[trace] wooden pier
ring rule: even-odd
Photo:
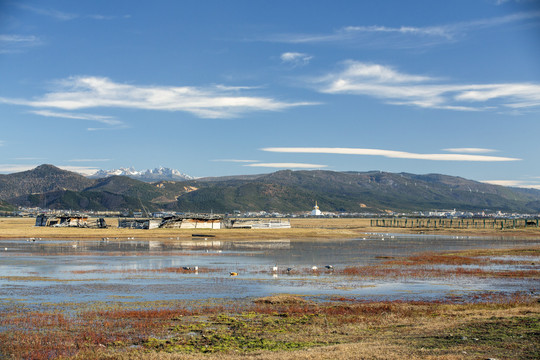
[[[503,219],[481,218],[380,218],[378,219],[371,219],[371,227],[378,227],[403,228],[435,228],[474,229],[514,229],[530,227],[539,227],[539,219]]]

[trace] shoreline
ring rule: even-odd
[[[400,234],[423,235],[469,236],[482,237],[489,236],[506,237],[517,237],[535,239],[540,239],[540,228],[535,227],[515,229],[474,229],[452,228],[416,228],[374,227],[370,226],[370,219],[341,218],[333,219],[291,219],[291,229],[153,229],[149,230],[139,229],[123,229],[117,228],[117,218],[107,218],[106,220],[110,227],[106,229],[55,227],[35,227],[35,218],[0,218],[0,239],[40,238],[45,239],[66,239],[93,240],[105,238],[114,238],[118,240],[126,240],[133,237],[137,239],[184,240],[196,239],[192,234],[209,234],[208,239],[217,240],[233,240],[258,241],[292,239],[296,240],[331,239],[349,239],[364,237],[368,234]],[[201,240],[205,237],[197,237]]]

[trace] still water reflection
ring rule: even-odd
[[[40,303],[45,302],[77,302],[118,300],[133,301],[216,298],[238,298],[283,293],[311,295],[335,295],[366,299],[393,299],[416,300],[440,298],[488,291],[495,292],[540,291],[540,285],[533,280],[464,278],[432,279],[366,279],[340,275],[331,271],[309,272],[312,266],[325,270],[325,265],[331,265],[336,269],[352,266],[376,265],[388,257],[400,258],[417,252],[457,250],[477,248],[507,248],[540,244],[540,240],[505,238],[480,238],[441,236],[380,235],[372,234],[364,238],[348,240],[302,241],[287,240],[271,241],[170,240],[163,242],[154,239],[97,241],[5,240],[1,242],[0,261],[0,302]],[[201,270],[183,273],[163,271],[171,268],[196,267]],[[239,276],[231,277],[229,272],[237,272]],[[278,267],[278,273],[271,271],[274,266]],[[293,268],[289,274],[287,268]]]

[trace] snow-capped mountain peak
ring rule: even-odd
[[[103,178],[113,176],[125,176],[139,180],[149,182],[161,181],[165,180],[180,181],[195,179],[194,178],[175,169],[172,169],[161,166],[156,168],[139,171],[131,167],[127,168],[123,167],[117,169],[107,170],[99,170],[95,173],[89,176],[91,178]]]

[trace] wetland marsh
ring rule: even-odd
[[[185,237],[143,238],[148,232],[141,231],[136,239],[88,239],[6,238],[1,241],[0,264],[0,358],[31,359],[75,358],[85,359],[138,358],[158,359],[207,357],[212,358],[362,358],[385,359],[407,357],[417,359],[535,358],[539,353],[540,240],[533,237],[474,236],[425,234],[361,233],[358,237],[342,239],[307,239],[241,240],[213,238],[190,239]],[[519,344],[512,351],[506,344],[509,339]]]

